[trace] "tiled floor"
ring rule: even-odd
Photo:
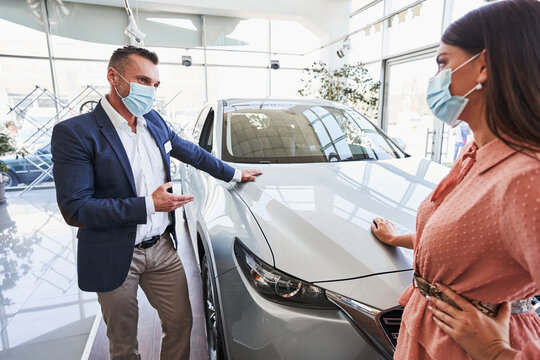
[[[54,189],[35,189],[19,197],[20,191],[7,191],[8,205],[0,205],[0,310],[1,340],[0,359],[14,359],[18,360],[35,359],[80,359],[97,312],[100,308],[95,294],[80,291],[77,286],[76,269],[76,230],[66,225],[60,215],[57,208]],[[193,272],[187,270],[192,302],[201,314],[194,316],[194,325],[192,343],[200,343],[201,349],[193,349],[204,355],[194,358],[206,358],[202,312],[202,305],[199,276],[196,264],[192,263]],[[182,261],[194,262],[193,255],[184,255],[184,249],[189,249],[185,245],[180,247]],[[153,347],[159,346],[159,329],[156,325],[155,340],[150,341]],[[150,319],[156,315],[151,307],[147,307]],[[200,288],[195,290],[191,289],[194,284]],[[141,319],[146,315],[141,314]]]
[[[80,291],[77,286],[75,258],[76,243],[74,230],[65,224],[57,209],[54,189],[42,189],[29,192],[21,196],[19,191],[7,192],[8,204],[0,206],[0,304],[1,344],[0,359],[78,359],[84,348],[95,315],[99,308],[95,294]]]

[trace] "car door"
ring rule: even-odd
[[[29,182],[33,181],[39,177],[44,173],[50,174],[43,181],[52,181],[52,172],[48,170],[52,166],[50,148],[50,143],[36,151],[35,154],[28,156],[27,161]]]
[[[185,209],[186,215],[189,219],[195,220],[200,213],[200,209],[206,198],[206,191],[209,175],[202,171],[199,171],[192,166],[186,164],[185,182],[183,186],[184,193],[194,195],[195,201],[186,205]],[[214,107],[209,106],[202,111],[192,131],[192,141],[209,152],[215,154],[215,152],[212,146],[214,142],[213,129],[215,114]],[[195,221],[188,221],[191,238],[196,238],[195,229]]]

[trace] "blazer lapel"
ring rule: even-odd
[[[115,128],[111,121],[102,107],[100,102],[94,110],[94,115],[98,126],[102,134],[108,141],[116,154],[123,169],[129,181],[134,194],[136,195],[137,192],[133,176],[133,172],[127,154]]]
[[[170,161],[165,152],[164,146],[165,145],[161,143],[159,135],[158,137],[159,130],[152,122],[149,118],[145,116],[147,127],[154,140],[160,151],[165,168],[166,169],[167,181],[170,181]]]

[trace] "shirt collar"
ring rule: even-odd
[[[123,127],[129,127],[126,120],[116,111],[108,101],[105,94],[101,100],[101,104],[103,108],[113,124],[116,129]],[[137,116],[137,126],[141,125],[142,126],[147,126],[146,119],[142,116]]]
[[[480,174],[484,173],[493,167],[497,165],[517,152],[517,151],[511,148],[507,145],[499,138],[495,138],[477,150],[476,161]]]

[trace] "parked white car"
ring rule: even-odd
[[[412,281],[412,251],[391,247],[378,241],[370,231],[373,218],[380,216],[394,221],[402,232],[414,232],[416,210],[420,203],[447,172],[447,168],[426,160],[409,157],[381,130],[355,110],[337,103],[319,100],[270,100],[228,99],[209,104],[202,110],[194,127],[186,136],[219,158],[239,169],[256,168],[264,172],[255,182],[231,185],[188,166],[182,168],[182,192],[195,195],[195,201],[185,206],[185,214],[196,254],[201,265],[209,351],[212,359],[392,359],[403,308],[398,306],[398,297]]]

